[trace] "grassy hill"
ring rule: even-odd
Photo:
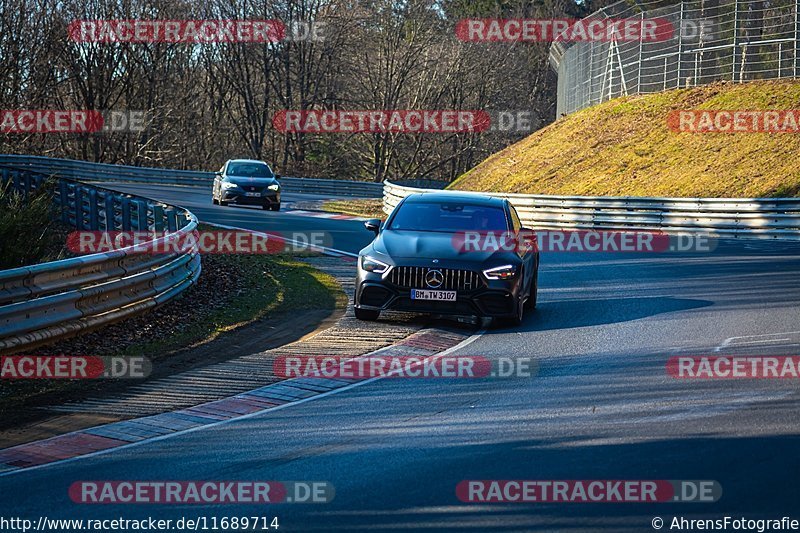
[[[667,127],[667,116],[671,110],[694,109],[732,110],[800,109],[800,81],[771,81],[740,84],[724,83],[654,94],[619,98],[569,115],[490,157],[451,184],[450,189],[523,193],[582,195],[707,197],[745,197],[800,196],[800,133],[676,133]]]

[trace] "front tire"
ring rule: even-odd
[[[376,310],[370,310],[357,308],[354,308],[356,318],[363,321],[376,321],[380,315],[380,311]]]
[[[280,211],[281,204],[279,203],[277,204],[271,205],[270,208],[273,211]]]
[[[526,310],[534,310],[537,304],[538,288],[538,264],[534,272],[533,278],[531,281],[531,286],[529,290],[529,295],[525,305]]]
[[[219,205],[225,207],[229,205],[229,202],[224,201],[220,200],[219,201]]]
[[[517,314],[507,320],[508,325],[512,327],[516,327],[521,325],[523,321],[525,307],[524,302],[520,299],[517,304]]]
[[[516,308],[517,310],[515,315],[510,317],[494,318],[491,325],[498,327],[517,327],[521,325],[523,320],[525,306],[520,297],[516,302]]]

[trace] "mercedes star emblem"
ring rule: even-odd
[[[425,277],[425,281],[428,287],[435,289],[440,287],[444,281],[444,277],[442,271],[434,269],[427,270]]]

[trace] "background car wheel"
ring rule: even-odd
[[[219,205],[224,206],[228,206],[229,204],[230,203],[225,201],[219,200]]]
[[[277,204],[270,206],[271,210],[276,211],[280,211],[280,204]]]
[[[369,321],[373,321],[377,320],[380,314],[380,311],[354,308],[355,313],[355,317],[360,320]]]
[[[212,196],[212,204],[217,205],[218,203],[217,199],[215,198],[217,197]]]

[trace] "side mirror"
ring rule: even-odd
[[[218,177],[222,176],[222,172],[221,171],[217,171],[213,173],[216,174],[214,175]]]
[[[374,232],[376,237],[380,230],[381,220],[379,219],[368,219],[364,224],[365,228],[370,231]]]
[[[275,179],[281,179],[282,177],[281,175],[276,173],[277,174],[274,174]]]
[[[520,244],[523,244],[526,249],[531,250],[536,250],[538,246],[537,236],[535,231],[529,228],[523,227],[519,229],[518,238]]]

